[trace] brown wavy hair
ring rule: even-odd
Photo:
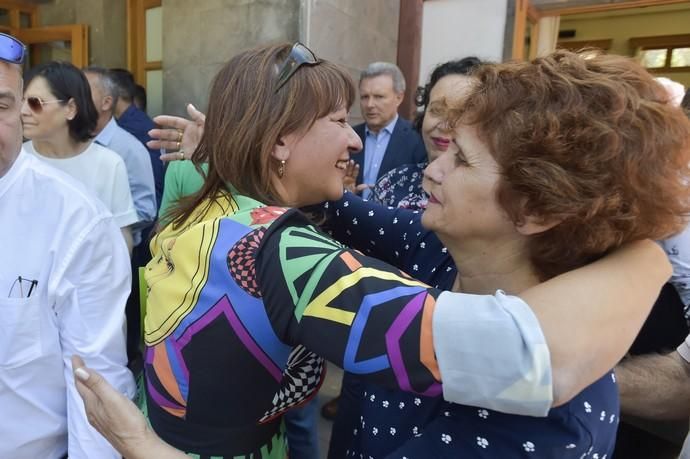
[[[222,196],[230,193],[228,184],[240,193],[268,205],[285,205],[270,179],[277,173],[279,162],[272,158],[271,152],[280,137],[293,133],[306,132],[316,120],[342,107],[350,108],[355,99],[356,92],[351,76],[340,66],[324,60],[317,65],[302,65],[280,89],[276,91],[277,76],[281,66],[292,48],[292,44],[278,44],[247,50],[235,56],[221,68],[212,83],[204,132],[199,145],[191,157],[195,164],[209,163],[203,188],[190,197],[181,199],[162,220],[173,224],[177,227],[187,220],[200,205],[210,206]]]
[[[543,280],[590,262],[626,242],[645,238],[664,239],[685,227],[690,208],[689,163],[690,122],[681,109],[668,104],[665,91],[646,70],[630,58],[592,53],[582,54],[566,51],[557,51],[551,55],[528,62],[482,65],[474,71],[475,85],[471,93],[453,113],[454,121],[474,125],[502,170],[496,199],[517,225],[528,215],[542,222],[560,222],[548,230],[530,237],[528,248],[533,265]]]

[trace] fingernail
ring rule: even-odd
[[[77,368],[73,371],[78,379],[84,382],[88,380],[90,376],[88,372],[82,368]]]

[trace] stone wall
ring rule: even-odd
[[[120,0],[53,0],[48,3],[42,3],[39,7],[39,21],[41,26],[73,24],[87,24],[89,28],[89,64],[107,67],[126,67],[126,9],[125,2]]]
[[[400,0],[302,0],[302,26],[301,35],[306,44],[319,56],[345,66],[350,72],[356,83],[360,73],[369,63],[376,61],[386,61],[395,63],[397,58],[398,29],[400,6]],[[358,103],[354,104],[351,114],[351,122],[354,124],[362,121]]]
[[[163,96],[165,113],[184,114],[186,103],[192,102],[200,109],[205,110],[211,81],[223,63],[236,53],[244,49],[265,43],[298,40],[300,28],[300,0],[208,0],[193,2],[186,0],[163,0]]]

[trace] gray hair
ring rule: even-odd
[[[105,68],[97,66],[90,66],[83,69],[83,72],[93,74],[98,76],[98,83],[101,89],[104,94],[112,97],[113,101],[113,107],[116,105],[119,94],[119,90],[109,71]]]
[[[393,82],[393,88],[396,93],[402,93],[405,91],[406,85],[405,79],[400,69],[397,65],[387,62],[376,62],[369,64],[367,68],[361,72],[359,82],[365,79],[376,77],[382,75],[387,75],[391,77]]]

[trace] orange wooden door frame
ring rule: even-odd
[[[78,67],[82,68],[88,65],[88,51],[89,47],[88,30],[88,26],[84,24],[72,24],[67,25],[39,27],[24,29],[15,29],[15,36],[27,45],[53,42],[54,41],[68,41],[71,45],[71,63]],[[38,62],[30,62],[34,65]]]
[[[136,82],[146,88],[146,71],[162,69],[162,61],[146,61],[146,10],[151,8],[160,7],[162,4],[162,0],[127,0],[126,8],[127,12],[127,66],[134,76]]]

